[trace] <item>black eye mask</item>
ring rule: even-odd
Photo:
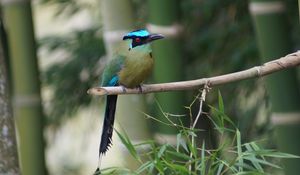
[[[142,45],[147,43],[147,37],[136,37],[132,38],[132,44],[131,42],[132,48],[133,48],[137,46]]]

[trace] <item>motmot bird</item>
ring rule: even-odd
[[[116,52],[112,59],[106,66],[102,75],[102,79],[101,86],[116,86],[120,85],[125,87],[130,88],[140,87],[140,85],[150,74],[153,68],[154,60],[152,56],[152,52],[150,44],[152,41],[164,38],[162,34],[150,34],[145,28],[140,30],[136,30],[128,33],[124,36],[120,48]],[[99,156],[107,152],[112,143],[113,126],[115,117],[115,113],[117,100],[117,95],[106,95],[106,104],[104,120],[100,146],[99,151]]]

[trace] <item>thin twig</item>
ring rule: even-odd
[[[206,94],[209,90],[209,88],[207,84],[205,84],[204,89],[202,91],[201,98],[200,96],[199,103],[199,110],[195,120],[194,121],[193,126],[192,124],[192,129],[194,129],[197,123],[200,116],[201,116],[203,109],[202,111],[203,102],[205,101],[206,95]]]
[[[198,89],[206,84],[210,87],[223,84],[227,84],[233,82],[244,80],[257,77],[261,77],[275,72],[289,68],[298,66],[300,63],[300,51],[293,53],[279,59],[268,62],[260,66],[257,66],[246,70],[228,74],[207,78],[203,78],[199,79],[186,81],[155,84],[141,85],[142,91],[138,88],[130,89],[119,86],[115,87],[97,87],[89,89],[87,93],[94,95],[102,95],[125,94],[143,94],[156,92],[177,91],[181,90]]]
[[[203,102],[205,101],[206,95],[209,90],[208,84],[205,84],[200,97],[200,99],[198,95],[197,97],[199,100],[199,107],[198,112],[196,118],[193,123],[192,125],[191,123],[190,130],[193,131],[194,131],[196,125],[203,111]],[[195,146],[195,134],[191,134],[191,138],[192,146]],[[190,153],[190,161],[192,160],[193,156],[192,150]],[[191,172],[192,168],[192,164],[190,164],[189,167],[189,172]]]

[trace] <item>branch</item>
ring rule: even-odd
[[[190,130],[192,131],[194,130],[199,119],[203,111],[202,106],[203,108],[203,102],[205,101],[206,95],[209,90],[209,88],[207,84],[205,84],[200,97],[198,95],[197,97],[199,100],[199,110],[195,120],[193,121],[193,125],[191,121]],[[191,138],[192,146],[196,145],[195,144],[195,140],[196,134],[194,133],[192,133],[190,134]],[[190,162],[189,169],[190,173],[192,169],[192,161],[193,155],[193,151],[190,151],[190,158],[191,158],[189,162]],[[194,156],[196,156],[195,154]]]
[[[272,73],[289,68],[295,67],[300,65],[300,51],[295,52],[279,59],[268,62],[260,66],[258,66],[242,71],[232,73],[213,77],[208,78],[204,78],[193,80],[167,83],[142,85],[142,93],[139,88],[128,89],[121,86],[111,87],[95,87],[88,90],[88,94],[97,95],[102,95],[125,94],[143,94],[157,92],[176,91],[183,90],[198,89],[206,84],[210,87],[229,83],[248,79],[253,78],[265,76]]]

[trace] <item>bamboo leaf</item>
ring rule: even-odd
[[[183,140],[182,133],[178,133],[180,134],[177,134],[177,138],[176,147],[177,152],[181,151],[180,150],[180,146],[181,147],[188,153],[189,152],[188,149],[186,142],[186,141],[184,138]]]
[[[166,152],[169,154],[170,154],[179,158],[183,159],[187,161],[190,160],[190,157],[187,155],[183,153],[171,151],[167,150]]]
[[[114,167],[108,167],[110,168],[105,168],[98,172],[95,172],[94,175],[99,175],[97,174],[106,175],[118,174],[127,175],[137,175],[137,173],[133,172],[130,170],[126,168]]]
[[[176,137],[177,141],[176,139],[176,148],[177,152],[179,152],[180,144],[181,139],[182,135],[181,133],[178,133]]]
[[[137,171],[136,169],[136,173],[140,174],[141,173],[145,171],[147,169],[149,169],[154,166],[152,161],[147,161],[147,162],[141,165],[138,169]]]
[[[167,165],[172,169],[177,171],[175,172],[182,174],[183,173],[184,174],[188,174],[186,175],[190,174],[190,173],[186,166],[185,165],[181,165],[170,163],[166,161],[163,162]]]
[[[162,145],[157,155],[158,158],[161,158],[167,148],[167,146],[169,145],[166,144]]]
[[[235,128],[236,128],[236,127],[233,121],[223,112],[216,108],[212,106],[208,105],[210,107],[213,118],[210,118],[210,119],[214,124],[216,128],[225,128],[225,124],[224,121],[228,122],[228,124],[229,124]],[[230,128],[226,128],[227,130]],[[233,132],[235,132],[234,130]]]
[[[220,175],[224,166],[224,164],[220,163],[222,164],[219,164],[218,168],[217,173],[216,175]]]
[[[252,166],[247,163],[243,162],[243,164],[239,164],[239,163],[234,164],[234,166],[239,167],[237,168],[242,167],[243,169],[244,170],[240,172],[243,172],[247,170],[255,171],[256,169]]]
[[[259,151],[245,152],[245,154],[249,155],[253,154],[261,156],[271,157],[278,158],[300,158],[300,156],[295,155],[287,153],[280,152],[273,150],[257,150]]]
[[[233,175],[265,175],[265,173],[263,173],[255,171],[246,171],[242,172],[239,172]]]
[[[237,146],[238,158],[238,162],[241,166],[243,163],[242,151],[241,136],[240,131],[237,129],[236,128],[236,132]],[[239,172],[242,172],[243,171],[243,167],[239,166]]]
[[[270,166],[276,168],[281,169],[281,167],[275,164],[269,162],[265,160],[255,158],[247,156],[243,158],[246,160],[248,160],[252,162],[256,162],[264,165]]]
[[[139,155],[136,150],[134,146],[130,140],[127,134],[126,133],[125,131],[123,136],[119,131],[115,129],[116,132],[121,141],[125,146],[130,153],[134,158],[140,162],[141,162],[141,157],[140,159]]]
[[[205,158],[206,158],[205,155],[205,142],[203,141],[201,153],[201,167],[200,171],[201,169],[201,174],[205,175],[206,173],[206,168],[205,163],[206,165]]]
[[[218,99],[219,111],[223,113],[225,113],[225,111],[223,99],[220,91],[218,91]]]
[[[255,161],[251,161],[251,162],[253,165],[258,171],[263,173],[264,171],[261,165]],[[246,142],[245,147],[248,151],[253,151],[253,150],[250,144],[248,142],[247,144]],[[255,155],[251,155],[253,156],[249,156],[252,157],[254,160],[256,158]]]

